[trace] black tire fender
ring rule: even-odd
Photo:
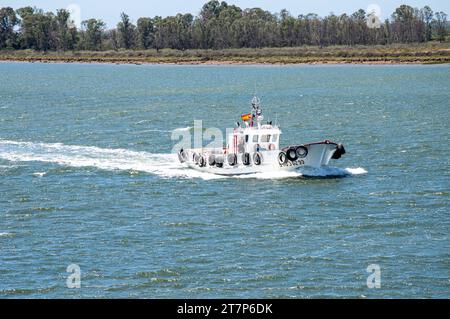
[[[290,147],[286,152],[287,158],[288,160],[293,161],[297,160],[298,158],[296,151],[297,150],[293,147]]]
[[[216,167],[220,168],[223,167],[224,158],[222,156],[218,156],[215,161],[216,163],[215,162]]]
[[[237,163],[237,158],[236,154],[232,153],[233,154],[229,154],[227,158],[228,164],[231,166],[235,166]]]
[[[254,164],[258,166],[262,164],[263,158],[261,153],[257,152],[253,154],[253,160]]]
[[[305,158],[308,154],[308,148],[306,146],[300,145],[302,146],[298,146],[295,151],[296,151],[296,154],[298,158]]]
[[[285,152],[280,152],[278,156],[278,161],[280,165],[282,165],[286,164],[288,160]]]
[[[250,154],[248,153],[244,153],[242,156],[242,161],[243,165],[247,166],[250,165]]]
[[[208,159],[208,162],[209,166],[214,166],[215,164],[216,163],[214,154],[211,154]]]
[[[199,156],[198,154],[194,152],[192,156],[194,164],[198,165]]]
[[[200,167],[205,167],[206,165],[206,160],[204,156],[202,155],[200,155],[199,158],[198,163]]]
[[[177,153],[179,161],[181,162],[179,163],[184,163],[186,161],[186,157],[187,157],[183,149],[179,149],[181,150]]]

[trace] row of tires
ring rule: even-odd
[[[223,167],[226,159],[229,166],[236,166],[238,163],[238,159],[237,154],[228,154],[227,156],[210,154],[208,158],[201,154],[193,153],[192,156],[192,161],[200,167],[205,167],[208,165],[211,167]],[[246,166],[253,164],[258,166],[262,164],[263,160],[262,154],[258,152],[255,152],[252,157],[249,153],[242,154],[242,164]],[[181,163],[188,161],[188,156],[184,150],[180,150],[178,154],[179,159]]]
[[[238,163],[238,159],[237,154],[232,153],[227,156],[210,154],[207,159],[204,154],[192,153],[192,161],[200,167],[205,167],[208,165],[211,167],[223,167],[226,157],[226,160],[229,166],[236,166]],[[300,146],[296,147],[291,147],[279,153],[278,160],[281,165],[285,164],[289,161],[294,161],[305,158],[308,154],[308,149],[304,146]],[[253,164],[257,166],[261,165],[263,161],[263,155],[259,152],[255,152],[252,157],[250,153],[242,153],[242,164],[246,166]],[[178,154],[180,162],[183,163],[188,160],[188,155],[182,148]]]
[[[308,148],[302,145],[300,146],[292,146],[286,149],[284,149],[284,151],[279,153],[278,159],[280,164],[286,164],[288,160],[291,161],[295,161],[299,159],[305,159],[308,154]]]

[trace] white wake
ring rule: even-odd
[[[104,170],[122,170],[144,172],[168,178],[177,177],[210,179],[227,178],[227,177],[189,169],[179,162],[176,154],[157,154],[146,152],[140,152],[123,149],[112,149],[89,146],[66,145],[59,143],[42,143],[24,142],[5,140],[0,140],[0,159],[7,160],[13,162],[26,162],[37,161],[57,164],[59,165],[73,167],[93,167]],[[301,171],[293,172],[276,171],[238,176],[235,178],[249,178],[272,179],[306,176],[337,176],[354,175],[367,173],[363,168],[351,168],[343,169],[331,168],[315,170],[306,172]],[[38,173],[43,176],[46,173]]]

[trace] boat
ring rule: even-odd
[[[344,145],[327,140],[311,143],[290,145],[279,148],[282,131],[278,125],[269,121],[264,122],[260,100],[255,96],[251,103],[251,112],[241,115],[242,123],[238,121],[232,132],[227,135],[225,147],[217,148],[197,148],[185,149],[181,148],[178,152],[179,161],[189,167],[200,171],[227,176],[251,174],[282,170],[291,171],[304,167],[320,168],[328,166],[331,159],[339,159],[345,152]]]

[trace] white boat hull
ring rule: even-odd
[[[327,142],[314,143],[303,145],[308,151],[306,156],[292,160],[288,160],[281,162],[278,157],[282,150],[266,151],[260,151],[262,158],[261,164],[257,165],[251,160],[249,165],[243,165],[243,154],[237,154],[237,161],[235,165],[229,165],[225,153],[223,164],[220,168],[216,165],[209,165],[207,157],[203,167],[196,160],[196,154],[216,154],[222,151],[212,150],[192,149],[186,150],[186,157],[185,162],[190,168],[209,173],[228,176],[250,174],[275,171],[283,170],[284,171],[292,171],[302,167],[308,167],[319,168],[328,165],[337,149],[337,144],[326,141]],[[250,154],[250,158],[253,159],[253,154]]]

